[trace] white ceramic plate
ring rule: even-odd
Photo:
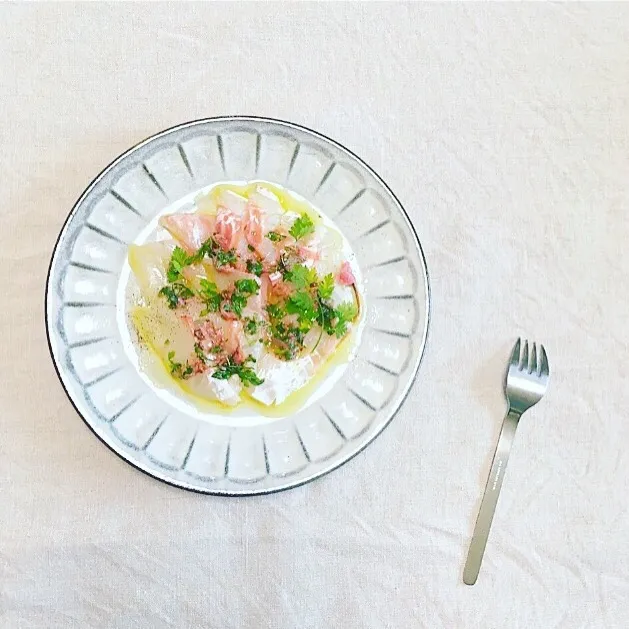
[[[385,427],[401,405],[415,377],[424,351],[429,319],[429,284],[425,261],[418,238],[402,206],[379,176],[349,150],[311,130],[287,122],[251,117],[225,117],[190,122],[159,133],[125,152],[95,178],[68,215],[52,256],[46,290],[46,324],[51,354],[61,382],[75,408],[94,433],[112,450],[140,470],[176,486],[211,494],[242,495],[266,493],[300,485],[340,466],[370,443]],[[200,192],[221,181],[247,181],[260,179],[278,184],[302,196],[336,223],[350,242],[364,278],[365,324],[355,358],[326,385],[325,396],[314,395],[296,414],[278,418],[240,418],[201,412],[157,385],[137,369],[137,349],[128,334],[124,295],[128,278],[127,245],[145,237],[148,225],[159,215],[189,206]]]

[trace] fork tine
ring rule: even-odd
[[[532,372],[538,373],[537,356],[536,344],[533,342],[532,346],[530,358],[528,365],[528,370],[529,374],[534,373]]]
[[[521,370],[528,369],[529,354],[528,349],[528,340],[525,340],[522,355],[521,365],[520,368]]]
[[[542,344],[540,347],[540,352],[541,356],[540,361],[540,376],[549,376],[549,366],[547,357],[545,349]]]
[[[510,362],[510,366],[517,368],[519,366],[520,356],[520,352],[521,340],[522,339],[518,338],[514,347],[511,357]]]

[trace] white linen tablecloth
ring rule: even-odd
[[[323,629],[332,628],[629,628],[629,252],[629,5],[625,4],[192,4],[4,4],[0,4],[0,246],[2,369],[0,428],[0,628],[182,628]],[[409,399],[389,428],[366,451],[335,473],[297,490],[255,499],[222,499],[183,492],[146,477],[110,453],[84,425],[67,400],[49,359],[43,320],[43,294],[48,261],[58,232],[74,201],[95,174],[127,147],[156,131],[192,118],[244,112],[287,119],[321,131],[358,153],[382,175],[407,208],[426,249],[435,306],[426,356]],[[462,568],[503,413],[502,377],[511,346],[520,333],[547,344],[552,372],[550,391],[520,425],[479,581],[473,588],[462,584]]]

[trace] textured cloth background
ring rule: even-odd
[[[185,628],[355,629],[362,628],[625,628],[629,626],[629,342],[629,4],[464,4],[0,4],[0,280],[2,285],[0,420],[0,628]],[[405,408],[380,438],[347,466],[312,484],[280,495],[240,500],[198,496],[160,484],[116,458],[89,432],[66,399],[49,359],[43,321],[43,296],[47,265],[58,232],[74,201],[97,172],[130,145],[161,129],[192,118],[244,112],[283,118],[318,129],[356,151],[383,176],[408,210],[425,248],[431,274],[434,308],[427,355]],[[461,583],[462,568],[504,408],[502,373],[514,339],[519,333],[547,344],[552,374],[549,394],[520,424],[480,579],[473,589]]]

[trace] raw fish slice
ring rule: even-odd
[[[261,244],[263,237],[262,217],[260,208],[258,207],[256,203],[250,200],[246,207],[243,222],[243,231],[248,244],[255,248]]]
[[[193,214],[180,214],[166,215],[160,218],[159,224],[167,230],[181,245],[190,254],[196,252],[206,240],[212,236],[215,226],[215,218],[205,214],[195,213]]]
[[[220,211],[222,209],[227,210],[239,217],[243,217],[248,200],[244,197],[228,189],[220,189],[215,192],[211,193]]]
[[[250,202],[255,204],[260,210],[262,217],[262,225],[264,233],[275,230],[279,225],[284,214],[284,211],[277,196],[263,187],[259,186],[256,192],[252,193],[249,198]]]
[[[264,378],[264,382],[251,390],[251,397],[267,405],[280,404],[292,393],[299,389],[310,379],[314,372],[314,365],[311,357],[307,356],[288,362],[280,360],[269,353],[265,353],[256,364],[256,372],[260,378]]]
[[[167,240],[139,245],[129,245],[128,256],[129,264],[144,297],[148,298],[156,294],[167,282],[167,270],[170,258],[175,245]]]
[[[242,386],[240,380],[237,376],[233,376],[228,380],[213,379],[209,373],[204,373],[193,376],[184,382],[183,387],[195,395],[206,399],[219,401],[230,406],[236,406],[241,400],[240,394],[242,390]]]
[[[221,207],[218,212],[216,220],[214,235],[216,241],[221,248],[226,251],[233,249],[239,240],[245,240],[242,237],[242,217],[236,214],[231,210]]]
[[[175,311],[168,308],[164,300],[156,297],[149,305],[136,307],[132,313],[132,317],[141,338],[145,343],[149,344],[165,365],[169,366],[169,353],[174,352],[172,356],[174,361],[184,364],[194,355],[194,349],[195,339],[185,324]]]
[[[330,336],[324,333],[316,348],[310,356],[315,369],[318,369],[334,352],[338,346],[341,340],[334,336]]]
[[[313,249],[319,252],[319,256],[318,260],[314,261],[314,266],[318,274],[322,276],[332,273],[336,276],[339,270],[341,264],[344,260],[343,249],[343,241],[341,236],[335,231],[321,225],[316,228],[314,234],[303,244],[310,249]]]
[[[344,286],[336,284],[334,288],[331,296],[329,301],[333,307],[337,307],[343,303],[347,303],[354,304],[356,300],[355,294],[353,288],[350,286]]]
[[[267,238],[263,238],[259,245],[255,247],[262,260],[263,265],[267,268],[274,266],[277,262],[279,258],[279,250],[275,247],[273,242]]]
[[[236,281],[243,279],[253,279],[259,283],[261,279],[249,272],[229,268],[231,269],[225,269],[217,270],[212,276],[210,281],[213,281],[221,292],[232,287]]]

